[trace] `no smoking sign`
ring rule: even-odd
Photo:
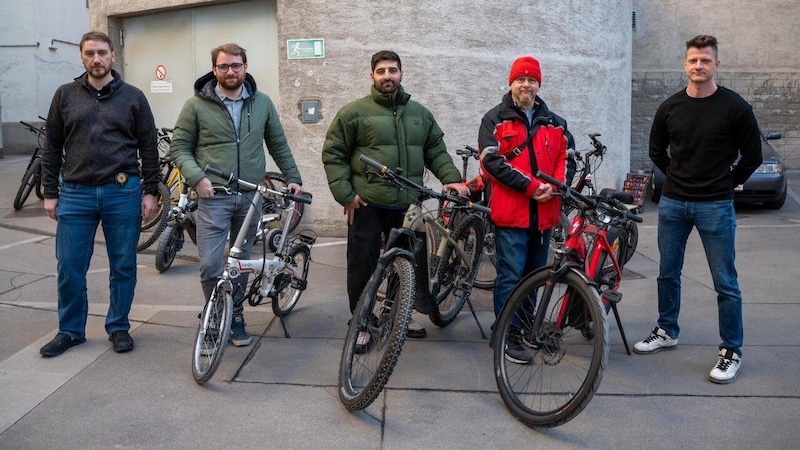
[[[162,80],[166,79],[167,71],[164,65],[158,65],[155,70],[155,75],[158,80]]]

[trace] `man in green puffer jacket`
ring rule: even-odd
[[[187,183],[194,188],[199,197],[197,215],[197,242],[203,292],[206,299],[210,298],[218,278],[224,270],[224,247],[229,235],[232,244],[244,222],[247,211],[254,197],[254,191],[246,191],[233,195],[215,187],[225,186],[225,180],[205,173],[204,168],[209,164],[246,181],[257,183],[263,181],[266,173],[266,160],[263,148],[264,142],[286,180],[288,189],[294,193],[300,193],[302,182],[274,104],[266,94],[257,91],[255,81],[247,72],[247,60],[245,50],[236,44],[225,44],[212,50],[212,71],[195,82],[195,95],[186,101],[175,126],[170,151]],[[246,273],[234,280],[239,287],[235,296],[231,341],[236,346],[248,346],[251,341],[243,319],[243,294],[247,284]],[[260,215],[254,215],[249,225],[249,232],[242,250],[242,258],[249,259]]]
[[[347,288],[351,313],[354,309],[361,294],[377,264],[382,245],[382,236],[387,236],[392,228],[402,226],[404,213],[413,199],[395,187],[386,185],[382,178],[367,175],[368,167],[358,159],[363,154],[391,168],[402,167],[403,175],[420,184],[426,167],[444,184],[443,189],[456,191],[461,195],[468,195],[468,188],[460,182],[461,176],[446,150],[442,132],[430,111],[420,104],[411,100],[400,84],[402,80],[401,60],[393,51],[381,51],[373,55],[371,63],[373,86],[369,95],[347,104],[337,113],[328,130],[322,153],[322,158],[331,192],[338,203],[343,205],[348,224],[347,268]],[[413,321],[409,323],[408,337],[425,337],[425,329]],[[359,344],[365,346],[366,335],[360,338]]]

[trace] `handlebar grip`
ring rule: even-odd
[[[362,154],[359,158],[359,160],[372,167],[378,170],[381,174],[385,173],[388,169],[388,167],[372,159],[367,156]]]
[[[296,195],[287,193],[285,194],[286,198],[287,198],[296,202],[304,203],[307,204],[311,204],[312,202],[312,198],[313,198],[312,194],[308,192],[304,192],[304,193],[300,195]]]
[[[217,176],[224,179],[229,179],[231,174],[227,174],[221,170],[214,167],[209,164],[204,168],[204,172]]]
[[[643,218],[639,215],[629,211],[625,214],[628,219],[638,223],[642,223],[643,222]]]
[[[469,205],[472,209],[482,213],[489,214],[491,214],[491,209],[488,207],[475,203],[469,203]]]
[[[564,190],[566,187],[566,185],[562,183],[548,175],[544,173],[539,170],[537,170],[536,177],[556,186],[559,190]]]

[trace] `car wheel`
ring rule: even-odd
[[[655,178],[655,174],[653,173],[650,178],[647,188],[648,194],[650,198],[653,202],[657,204],[660,200],[661,194],[661,187],[656,185]]]

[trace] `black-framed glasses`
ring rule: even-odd
[[[216,67],[219,71],[224,73],[228,71],[228,69],[232,69],[234,73],[237,73],[241,71],[244,66],[244,64],[240,63],[235,63],[233,64],[222,64],[216,65]]]

